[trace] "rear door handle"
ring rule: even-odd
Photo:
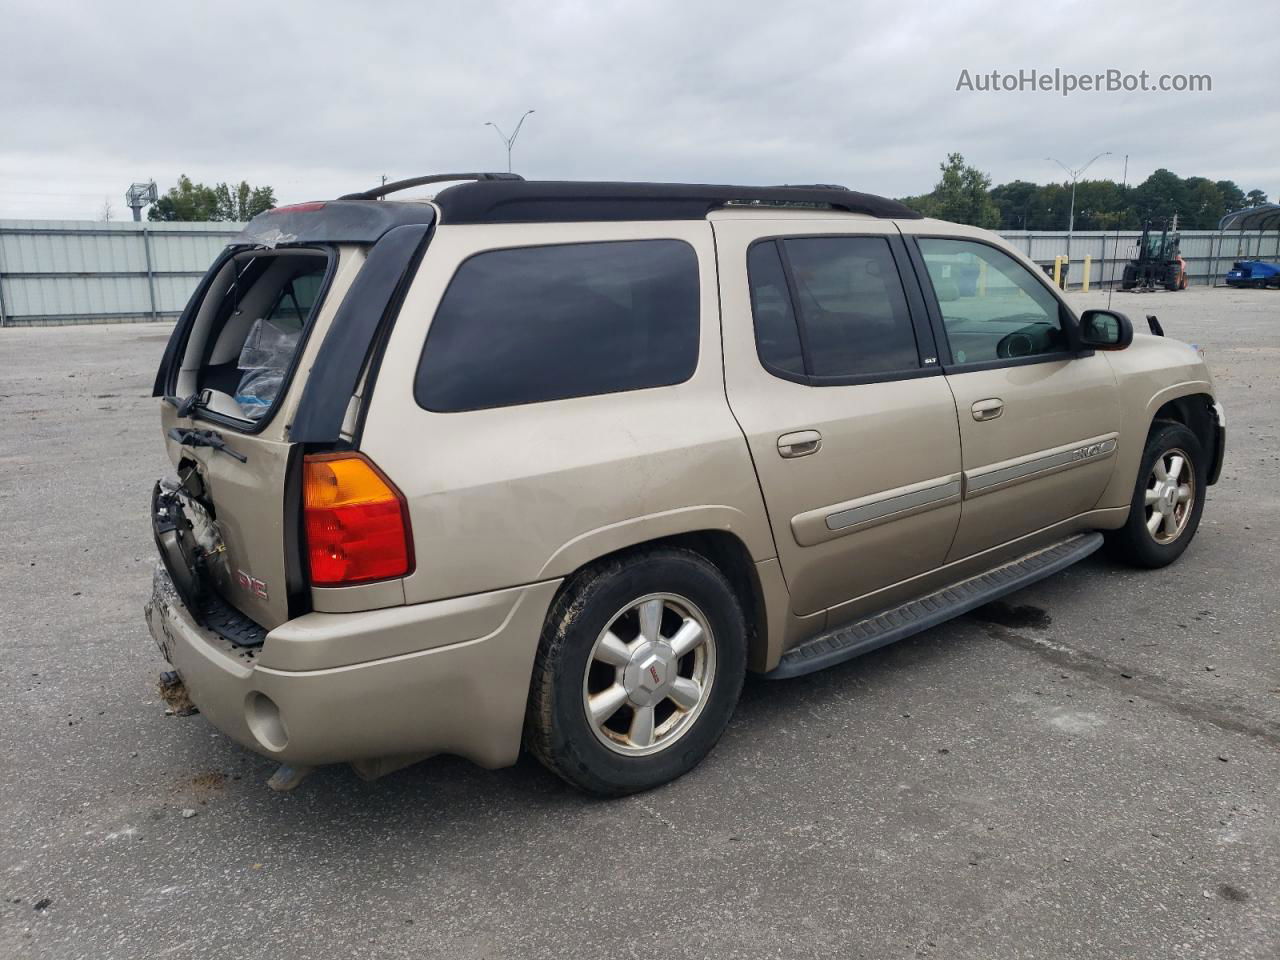
[[[997,418],[1002,414],[1004,405],[1002,400],[998,398],[990,398],[975,402],[971,409],[973,420],[981,422]]]
[[[785,434],[779,437],[777,441],[778,453],[784,458],[797,458],[813,454],[819,451],[821,447],[821,434],[815,430],[804,430]]]

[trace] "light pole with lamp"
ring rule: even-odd
[[[1059,160],[1048,156],[1045,159],[1056,163],[1066,171],[1071,179],[1072,187],[1070,205],[1066,257],[1067,256],[1068,273],[1070,264],[1071,244],[1074,226],[1074,206],[1077,180],[1095,162],[1102,157],[1112,155],[1109,151],[1098,154],[1081,167],[1075,170],[1069,168]]]
[[[500,137],[506,146],[508,163],[507,172],[511,172],[511,155],[513,146],[524,122],[527,117],[536,111],[532,109],[528,109],[521,117],[515,127],[513,132],[508,138],[499,127],[494,122],[486,122],[485,125],[493,127],[495,131]]]

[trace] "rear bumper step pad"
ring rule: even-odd
[[[820,635],[787,652],[776,668],[765,675],[771,679],[785,679],[805,675],[851,659],[940,624],[1062,570],[1095,552],[1103,543],[1102,533],[1092,532],[1077,535],[981,574],[879,614]]]

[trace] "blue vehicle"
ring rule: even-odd
[[[1225,281],[1229,286],[1263,288],[1270,285],[1280,287],[1280,265],[1265,262],[1259,260],[1235,261],[1231,270],[1226,274]]]

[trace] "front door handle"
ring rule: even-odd
[[[784,458],[797,458],[813,454],[819,451],[821,447],[821,434],[815,430],[804,430],[785,434],[779,437],[777,441],[778,453]]]
[[[1002,400],[998,398],[990,398],[975,402],[971,409],[973,419],[980,422],[992,420],[1002,415],[1004,405]]]

